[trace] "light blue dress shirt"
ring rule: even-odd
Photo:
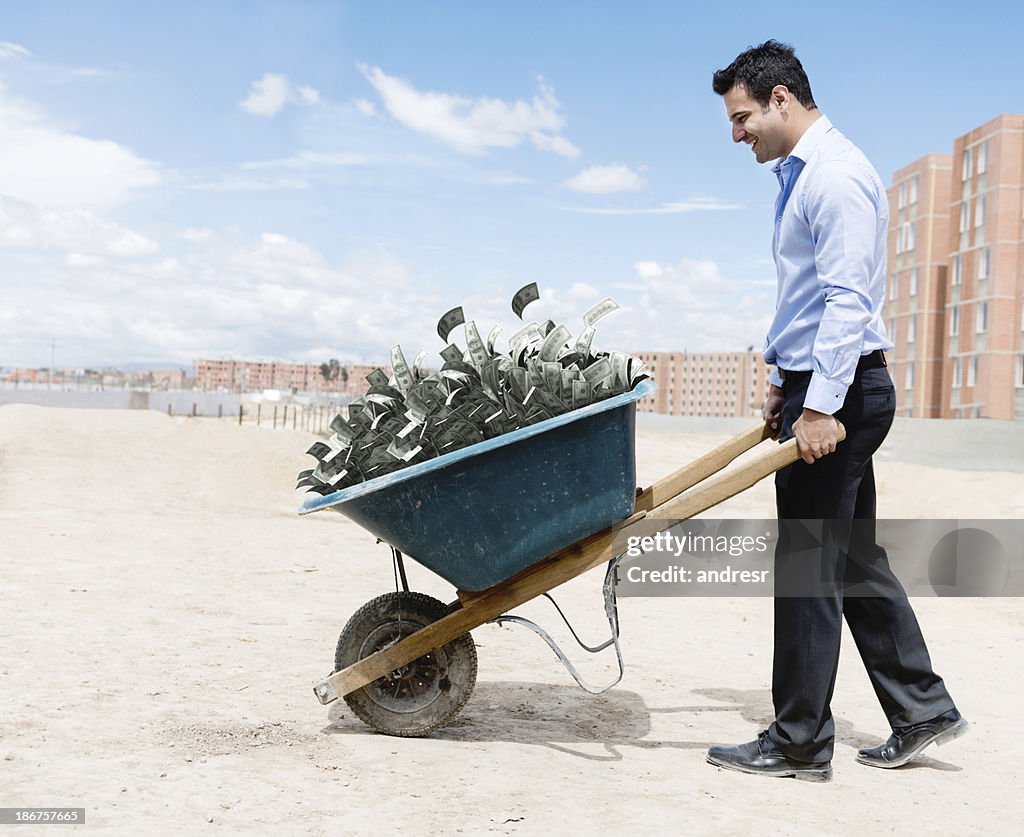
[[[886,279],[886,243],[889,212],[884,185],[866,156],[822,115],[807,129],[788,157],[773,166],[781,187],[776,203],[773,248],[778,277],[777,306],[763,353],[766,363],[786,371],[813,371],[803,406],[831,415],[842,407],[861,355],[880,349],[892,349],[882,318]],[[773,369],[771,383],[782,385],[781,376]]]

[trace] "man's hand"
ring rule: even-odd
[[[802,414],[793,425],[793,432],[797,440],[800,455],[806,463],[812,464],[817,460],[830,453],[835,451],[838,440],[838,424],[834,417],[805,407]]]
[[[771,385],[768,395],[763,407],[763,418],[770,434],[769,438],[774,439],[778,439],[780,432],[781,412],[784,401],[783,390],[775,385]]]

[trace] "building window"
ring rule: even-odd
[[[968,363],[967,380],[967,386],[971,387],[975,386],[978,372],[978,356],[971,356]]]
[[[957,336],[959,332],[959,306],[954,306],[951,310],[949,333],[950,336]]]
[[[972,149],[970,148],[965,149],[962,164],[962,181],[966,181],[971,177],[972,171]]]
[[[896,300],[898,293],[898,274],[894,273],[891,275],[890,288],[890,293],[889,297],[890,301]]]
[[[954,359],[952,377],[952,388],[959,389],[962,385],[962,361],[959,357]]]
[[[898,209],[902,209],[906,206],[907,200],[907,183],[904,182],[900,184],[898,192]]]
[[[1015,379],[1017,388],[1024,388],[1024,355],[1018,355],[1016,359],[1016,374]]]
[[[915,268],[911,271],[910,288],[910,296],[916,296],[918,292],[919,276],[919,268]]]
[[[913,388],[914,370],[914,362],[909,362],[906,366],[905,385],[905,389],[909,390]]]
[[[919,177],[916,173],[911,179],[909,189],[909,199],[908,201],[910,205],[916,204],[918,201],[918,195]]]
[[[915,230],[916,226],[915,222],[909,222],[905,224],[904,247],[904,251],[911,251],[915,249]]]
[[[990,249],[986,246],[980,251],[979,255],[978,278],[983,279],[988,278],[989,274],[990,260]]]
[[[987,328],[987,301],[983,301],[978,304],[976,311],[976,332],[979,333],[985,332]]]
[[[962,256],[958,254],[954,256],[952,281],[952,285],[957,285],[961,284],[962,278]]]
[[[960,222],[959,231],[962,233],[967,232],[969,228],[970,216],[970,210],[968,201],[964,200],[961,205]]]
[[[891,340],[895,341],[895,335],[896,331],[895,326],[895,318],[889,318],[888,336]]]
[[[984,223],[985,211],[985,206],[986,200],[985,195],[981,195],[976,199],[975,214],[975,227],[978,228],[982,227]]]
[[[908,335],[907,340],[908,344],[915,342],[916,336],[916,315],[912,315],[909,319],[908,324]]]
[[[987,140],[978,145],[977,168],[977,173],[980,175],[985,173],[987,169],[987,154],[988,142]]]

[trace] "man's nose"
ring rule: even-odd
[[[732,138],[734,142],[742,142],[746,135],[746,131],[742,127],[738,125],[734,125],[732,128]]]

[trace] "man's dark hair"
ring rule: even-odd
[[[720,95],[725,95],[736,85],[742,85],[749,95],[761,105],[762,109],[767,109],[772,89],[777,85],[784,85],[806,109],[816,108],[807,76],[792,47],[774,40],[769,40],[758,46],[750,48],[743,52],[726,68],[715,72],[713,78],[713,91]]]

